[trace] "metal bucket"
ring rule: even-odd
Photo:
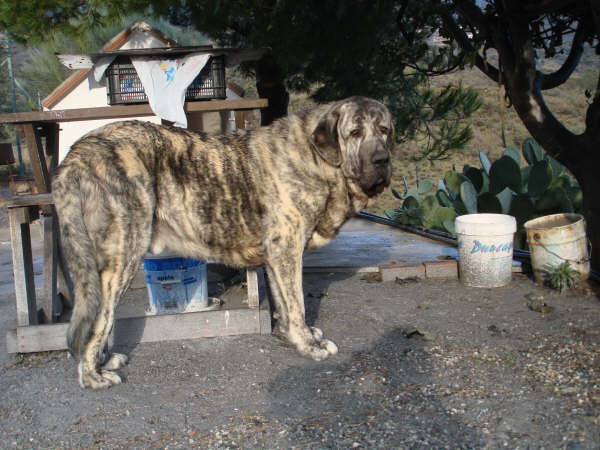
[[[573,269],[579,272],[583,281],[588,278],[590,270],[590,253],[586,236],[584,217],[579,214],[562,213],[540,217],[529,221],[524,224],[527,234],[527,240],[531,253],[531,262],[536,281],[543,282],[547,276],[546,265],[557,266],[568,261]]]

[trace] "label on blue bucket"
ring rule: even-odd
[[[202,309],[208,306],[206,262],[194,259],[175,257],[165,258],[148,258],[144,260],[144,268],[150,303],[148,314],[154,314],[177,313]]]

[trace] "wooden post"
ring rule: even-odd
[[[247,269],[246,273],[247,277],[247,284],[248,306],[251,309],[257,309],[259,306],[260,297],[259,299],[259,289],[258,282],[257,269]]]
[[[245,129],[245,111],[236,111],[234,112],[236,128],[239,129]]]
[[[51,323],[55,321],[56,313],[60,311],[60,307],[57,289],[57,256],[58,252],[57,225],[56,214],[46,215],[40,218],[43,229],[44,252],[43,257],[43,284],[42,315],[44,323]]]
[[[35,183],[38,193],[43,193],[50,192],[50,181],[44,153],[39,133],[37,131],[37,125],[34,123],[26,123],[22,125],[23,131],[27,145],[34,176]]]
[[[23,326],[34,325],[38,323],[32,255],[30,229],[30,215],[27,207],[19,207],[15,208],[8,208],[11,239],[13,271],[14,275],[17,316],[17,322],[18,326]]]

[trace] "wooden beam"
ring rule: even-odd
[[[4,114],[0,114],[0,123],[54,122],[64,122],[90,120],[100,119],[123,118],[141,116],[150,116],[154,115],[148,104],[130,104],[128,105],[116,105],[105,107],[86,108],[63,110],[36,112],[38,111]],[[223,100],[198,101],[194,102],[185,102],[184,109],[187,113],[253,109],[266,108],[268,105],[268,100],[259,98],[257,99]]]
[[[259,305],[260,298],[259,297],[259,291],[257,270],[262,270],[262,268],[257,269],[246,269],[247,284],[248,307],[251,309],[257,309]]]
[[[38,323],[35,287],[33,269],[33,263],[28,208],[15,208],[9,209],[9,221],[12,251],[12,259],[14,278],[17,315],[17,325],[22,326],[34,325]]]
[[[113,331],[113,343],[121,345],[133,345],[138,343],[162,341],[248,334],[264,334],[267,329],[270,333],[270,319],[268,303],[261,305],[260,309],[245,309],[219,310],[179,314],[169,314],[153,316],[125,318],[117,319]],[[7,349],[9,353],[24,353],[67,349],[66,338],[68,323],[31,326],[21,326],[7,332]]]
[[[43,258],[43,282],[42,315],[44,323],[50,323],[54,322],[58,313],[60,313],[60,307],[57,288],[58,223],[54,210],[52,215],[43,215],[40,220],[43,228],[44,253]]]
[[[21,125],[27,145],[33,172],[35,184],[38,193],[46,193],[50,191],[50,179],[46,163],[46,160],[39,133],[37,129],[37,125],[32,123],[29,123]]]
[[[27,206],[34,206],[51,205],[54,203],[52,193],[46,193],[42,194],[19,195],[5,198],[0,198],[0,207],[15,208],[19,208]]]

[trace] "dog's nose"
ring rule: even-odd
[[[379,151],[374,153],[371,159],[371,162],[375,165],[385,165],[389,163],[390,161],[389,151]]]

